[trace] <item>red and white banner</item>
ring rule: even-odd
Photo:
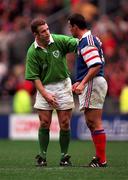
[[[10,139],[12,139],[31,140],[38,139],[38,135],[39,121],[38,115],[34,114],[26,115],[21,115],[11,114],[9,120],[9,135]],[[50,139],[52,139],[57,140],[59,137],[59,129],[58,118],[56,114],[53,114],[52,121],[50,129]]]

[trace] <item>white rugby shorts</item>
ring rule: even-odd
[[[108,87],[107,84],[106,80],[101,76],[97,76],[99,77],[96,77],[89,81],[85,86],[85,88],[82,94],[80,95],[79,96],[79,108],[81,111],[85,109],[86,108],[98,109],[102,109],[103,107],[104,102]]]
[[[47,84],[49,85],[44,85],[44,86],[47,91],[48,92],[54,94],[59,105],[58,106],[56,109],[59,110],[65,110],[74,108],[74,103],[72,91],[72,86],[70,78],[66,78],[65,80],[55,83]],[[38,109],[47,110],[53,110],[54,108],[46,101],[44,97],[43,98],[39,91],[37,91],[36,98],[34,106],[34,108]]]

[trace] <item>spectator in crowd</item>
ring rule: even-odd
[[[128,77],[125,83],[125,85],[122,89],[120,95],[119,102],[120,108],[120,112],[123,114],[128,114]]]
[[[10,41],[8,47],[9,55],[8,59],[9,57],[9,67],[12,68],[17,65],[23,65],[25,62],[25,58],[27,50],[33,39],[31,33],[28,29],[27,26],[28,22],[26,21],[29,19],[22,17],[17,17],[16,19],[15,17],[14,26],[14,30],[15,30],[13,34],[13,38]]]
[[[15,93],[15,94],[13,98],[13,112],[16,113],[21,113],[19,114],[23,113],[24,114],[33,112],[32,111],[32,106],[31,97],[27,90],[23,89],[19,90]]]

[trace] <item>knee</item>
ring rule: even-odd
[[[42,128],[49,129],[50,125],[51,124],[47,121],[41,121],[40,124],[41,129]]]
[[[87,126],[91,132],[95,130],[95,125],[93,121],[92,120],[88,120],[87,122]]]
[[[69,123],[69,121],[67,120],[63,120],[60,125],[60,128],[63,130],[68,130],[70,126]]]
[[[87,121],[87,125],[91,132],[96,131],[94,130],[102,129],[103,128],[102,123],[102,121],[97,119],[95,120],[90,119]]]

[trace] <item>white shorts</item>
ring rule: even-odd
[[[80,96],[79,94],[79,102],[80,106],[79,108],[80,110],[84,110],[86,108],[102,109],[103,107],[104,102],[108,87],[107,84],[106,80],[101,76],[99,76],[92,79],[92,80],[87,83],[83,92]]]
[[[59,105],[56,109],[61,110],[65,110],[74,108],[74,103],[72,91],[72,86],[70,78],[66,78],[65,80],[55,83],[52,83],[44,86],[47,91],[48,92],[54,94]],[[47,110],[52,110],[54,109],[45,99],[39,92],[40,91],[37,91],[36,100],[34,106],[34,108],[38,109]]]

